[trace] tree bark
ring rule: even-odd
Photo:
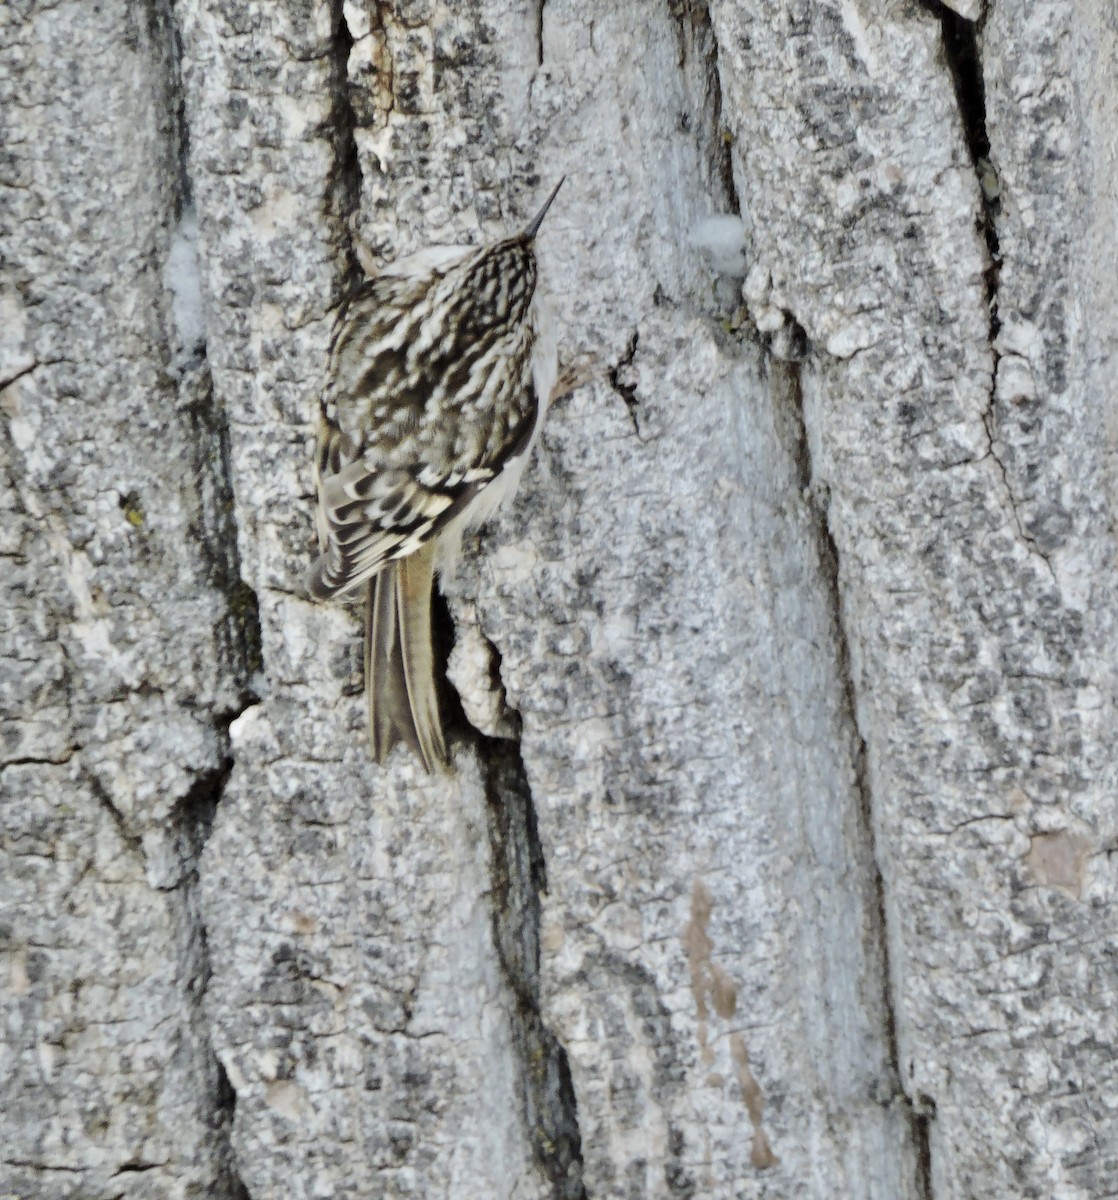
[[[1104,1197],[1118,1179],[1118,739],[1114,559],[1118,20],[1108,0],[773,0],[375,2],[371,0],[12,0],[0,13],[0,412],[0,590],[0,823],[0,1196],[104,1198],[455,1197],[460,1199]],[[515,228],[562,174],[568,179],[540,237],[541,265],[579,385],[555,406],[518,500],[473,541],[437,608],[453,717],[454,773],[429,778],[402,748],[382,770],[369,760],[363,725],[359,612],[310,604],[301,584],[313,552],[311,441],[332,313],[360,266],[439,242],[480,242]],[[743,278],[719,277],[692,235],[712,212],[742,218]]]

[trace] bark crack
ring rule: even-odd
[[[518,1059],[521,1110],[536,1164],[552,1186],[552,1200],[587,1200],[576,1100],[567,1055],[556,1035],[546,1026],[541,1013],[540,964],[541,895],[546,892],[546,866],[538,831],[537,814],[521,750],[521,715],[503,703],[502,736],[488,736],[469,723],[456,692],[447,684],[447,699],[456,725],[465,732],[474,746],[482,769],[491,853],[492,885],[489,890],[493,941],[500,969],[514,999],[513,1034]],[[438,651],[442,660],[438,678],[446,680],[446,660],[454,638],[454,621],[444,600],[436,590],[434,610]],[[499,689],[500,657],[497,647],[487,639],[494,687]]]
[[[539,839],[536,812],[521,753],[521,739],[494,739],[477,733],[477,748],[483,766],[493,867],[493,885],[490,892],[494,941],[501,969],[516,1001],[513,1035],[521,1065],[519,1075],[522,1107],[535,1161],[552,1185],[553,1200],[586,1200],[577,1106],[566,1051],[542,1019],[540,989],[540,896],[546,889],[546,868]]]
[[[22,378],[32,373],[40,367],[48,364],[38,361],[34,361],[29,365],[16,371],[9,376],[0,379],[0,393]]]
[[[940,25],[943,53],[952,81],[964,139],[978,185],[981,207],[979,224],[987,252],[987,266],[984,273],[985,295],[989,315],[988,342],[992,360],[991,381],[982,418],[990,456],[999,470],[1018,539],[1044,563],[1051,578],[1056,582],[1056,575],[1050,559],[1027,529],[1023,520],[1007,466],[998,449],[996,406],[996,389],[1001,357],[998,345],[1000,327],[999,296],[1001,258],[998,225],[1000,202],[996,171],[993,164],[986,118],[986,93],[981,53],[981,38],[988,10],[976,21],[963,17],[940,0],[921,0],[922,6]]]
[[[994,382],[991,387],[986,410],[982,413],[982,422],[987,439],[988,453],[998,469],[1007,495],[1010,511],[1019,540],[1027,546],[1036,556],[1042,560],[1053,583],[1057,582],[1055,570],[1051,560],[1025,528],[1011,484],[1007,466],[997,449],[994,387],[996,386],[997,358],[995,353]]]
[[[328,211],[342,229],[345,255],[344,292],[363,277],[356,244],[363,176],[356,136],[358,124],[349,77],[349,61],[354,39],[345,16],[343,0],[330,0],[331,22],[330,56],[332,64],[330,81],[331,109],[328,123],[334,151],[334,162],[327,179]],[[379,4],[375,6],[379,18]]]
[[[634,329],[627,345],[626,350],[617,363],[611,365],[608,371],[608,378],[611,389],[619,396],[625,405],[638,440],[642,442],[646,440],[642,433],[638,417],[640,405],[636,386],[629,371],[634,361],[639,344],[639,330]]]
[[[249,1194],[237,1170],[231,1139],[236,1098],[213,1046],[203,1002],[212,972],[207,932],[198,897],[200,860],[234,763],[228,730],[233,720],[259,699],[254,680],[263,672],[262,641],[257,595],[241,576],[228,420],[214,389],[208,361],[205,326],[199,325],[196,345],[175,348],[183,329],[168,329],[168,360],[178,364],[178,397],[195,457],[192,468],[197,513],[190,530],[198,546],[202,579],[224,598],[224,612],[215,629],[217,663],[229,684],[229,694],[211,715],[224,755],[219,765],[201,774],[172,810],[170,821],[183,874],[172,889],[181,897],[177,910],[180,979],[188,1014],[187,1023],[210,1084],[205,1118],[212,1135],[215,1194],[223,1200],[249,1200]],[[181,234],[193,218],[193,190],[190,171],[189,125],[183,76],[183,42],[173,0],[150,0],[151,41],[161,69],[167,146],[175,182],[174,213]],[[178,264],[178,272],[198,281],[196,246],[186,239],[187,262]],[[115,817],[120,816],[106,793],[101,799]]]
[[[707,184],[715,197],[717,211],[729,211],[740,215],[741,208],[733,173],[732,136],[723,122],[723,93],[719,68],[718,44],[707,0],[669,0],[669,13],[674,22],[678,52],[678,63],[691,96],[694,121],[698,123],[698,137],[710,174]]]
[[[180,961],[183,965],[183,989],[212,1079],[208,1121],[212,1137],[220,1200],[250,1200],[250,1195],[238,1171],[232,1141],[237,1096],[213,1047],[205,1011],[205,1001],[212,973],[207,931],[199,899],[199,864],[234,764],[231,756],[216,770],[201,778],[178,804],[173,815],[184,859],[191,866],[177,888],[182,896],[179,918],[182,943]]]
[[[83,776],[99,806],[110,818],[116,829],[121,840],[128,849],[143,860],[143,852],[141,839],[129,829],[127,820],[123,812],[117,807],[108,791],[97,777],[88,771],[83,771]]]
[[[534,0],[534,29],[536,45],[537,67],[542,67],[544,60],[544,11],[547,0]]]
[[[897,1031],[896,1006],[889,939],[885,883],[879,860],[866,742],[859,725],[856,688],[842,595],[839,552],[831,527],[827,505],[815,478],[804,410],[800,361],[768,357],[775,401],[789,407],[801,492],[807,500],[813,521],[817,554],[830,600],[844,713],[852,741],[851,756],[862,831],[872,864],[873,906],[869,914],[881,964],[881,989],[887,1069],[886,1092],[903,1104],[910,1141],[914,1152],[914,1195],[921,1200],[933,1200],[931,1164],[930,1126],[935,1114],[935,1103],[928,1097],[912,1098],[904,1088]]]

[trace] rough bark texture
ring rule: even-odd
[[[0,9],[0,592],[0,1016],[0,1194],[42,1198],[358,1196],[541,1200],[796,1196],[928,1200],[1118,1196],[1118,735],[1114,560],[1118,19],[1109,0],[772,0],[535,0],[15,1]],[[518,503],[472,543],[439,611],[456,695],[454,776],[428,779],[403,750],[379,770],[365,752],[357,613],[308,604],[301,586],[312,545],[310,440],[330,318],[358,260],[504,233],[562,173],[569,179],[540,241],[564,350],[587,380],[556,406]],[[713,211],[742,216],[747,275],[720,281],[689,235]]]

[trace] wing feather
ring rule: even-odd
[[[314,599],[325,599],[343,594],[360,586],[390,562],[407,556],[421,547],[495,476],[491,468],[468,481],[447,482],[449,477],[426,484],[419,483],[416,471],[370,469],[364,461],[357,461],[319,483],[319,516],[326,533],[323,552],[310,571],[309,590]]]

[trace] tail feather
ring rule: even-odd
[[[440,716],[434,674],[431,621],[434,549],[426,546],[410,556],[387,565],[370,581],[366,612],[365,663],[370,742],[374,759],[381,764],[396,743],[402,740],[416,752],[428,772],[447,762],[448,754]]]

